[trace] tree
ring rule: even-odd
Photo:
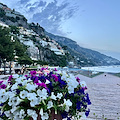
[[[1,59],[4,64],[4,75],[5,73],[5,69],[6,61],[10,61],[13,60],[14,56],[14,53],[13,55],[14,51],[14,46],[12,42],[11,41],[11,37],[9,33],[11,31],[7,28],[3,28],[1,25],[0,28],[0,57]]]
[[[15,26],[10,26],[10,32],[14,34],[19,34],[19,28]]]
[[[0,9],[0,17],[4,17],[6,13],[5,12],[1,7]]]
[[[29,57],[26,55],[23,56],[19,58],[18,59],[18,63],[22,65],[25,64],[25,67],[27,65],[31,65],[33,62],[30,57]]]

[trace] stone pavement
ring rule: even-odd
[[[11,75],[0,75],[0,80],[6,80],[6,78],[7,78]]]
[[[104,73],[102,74],[97,76],[93,78],[89,78],[79,74],[80,75],[75,75],[78,76],[81,80],[82,81],[86,81],[86,82],[88,89],[89,96],[92,103],[89,107],[91,111],[90,110],[90,114],[88,118],[99,120],[105,120],[103,119],[107,118],[107,120],[116,120],[120,119],[120,78],[117,77],[110,74]]]

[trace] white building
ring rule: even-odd
[[[51,51],[54,51],[55,54],[59,55],[63,55],[65,54],[61,52],[61,50],[54,48],[50,48]]]

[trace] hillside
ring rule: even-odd
[[[37,22],[37,24],[33,23],[27,23],[27,19],[22,15],[14,10],[12,10],[5,5],[1,4],[0,5],[0,21],[0,26],[3,26],[8,28],[9,30],[10,28],[10,33],[11,39],[15,41],[15,42],[19,40],[22,44],[24,44],[27,48],[26,54],[29,56],[32,61],[37,61],[42,65],[48,64],[49,65],[62,66],[62,67],[67,65],[67,64],[72,57],[70,54],[65,53],[61,46],[56,42],[53,40],[48,37],[50,36],[45,35],[44,30]],[[25,60],[25,58],[21,58],[22,62],[21,60],[20,62],[22,65]],[[68,55],[70,56],[66,56],[66,54]]]
[[[46,32],[47,35],[51,38],[55,40],[61,44],[65,45],[69,48],[67,49],[71,49],[72,50],[71,54],[79,60],[80,64],[87,63],[83,65],[89,65],[87,64],[100,66],[109,65],[113,65],[120,64],[120,61],[116,59],[105,55],[93,50],[81,47],[74,41],[68,38],[59,36]]]

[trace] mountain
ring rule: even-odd
[[[109,65],[113,65],[120,64],[120,61],[111,57],[109,57],[96,51],[91,50],[86,48],[81,47],[74,41],[68,38],[59,36],[46,32],[44,28],[39,25],[38,23],[36,24],[32,22],[33,23],[28,23],[26,18],[18,12],[13,9],[14,10],[12,10],[5,5],[1,3],[0,4],[0,20],[7,24],[8,25],[16,26],[17,28],[18,26],[21,31],[21,33],[18,37],[22,43],[31,46],[31,47],[28,52],[30,56],[32,53],[32,56],[37,55],[36,50],[35,52],[36,46],[39,53],[39,60],[41,60],[52,64],[53,65],[60,65],[64,66],[68,64],[72,65],[81,66],[94,66]],[[63,50],[66,51],[61,57],[61,55]],[[56,61],[57,59],[57,63]]]
[[[72,50],[71,53],[77,60],[78,58],[78,62],[81,64],[86,65],[84,66],[89,65],[95,65],[100,66],[109,65],[113,65],[120,64],[120,61],[116,59],[105,55],[93,50],[81,47],[74,41],[68,38],[59,36],[46,32],[47,35],[51,38],[55,40],[60,43],[60,44],[65,45],[69,48],[67,49],[71,49]]]

